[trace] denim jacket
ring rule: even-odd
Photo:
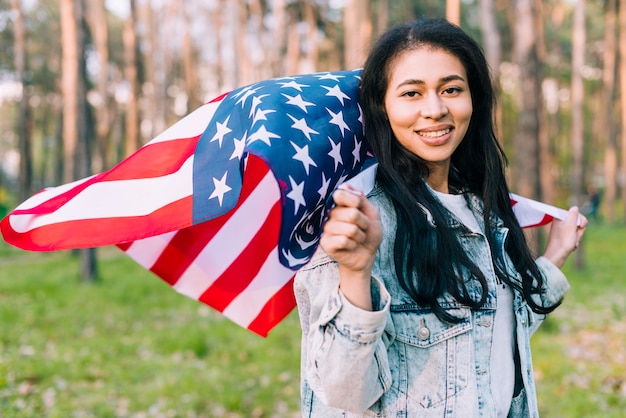
[[[483,234],[468,233],[452,215],[448,221],[449,226],[458,230],[463,247],[485,275],[489,283],[489,294],[485,304],[479,310],[472,310],[446,295],[442,304],[461,321],[453,324],[440,321],[430,308],[416,304],[400,286],[393,266],[393,250],[396,221],[393,205],[380,188],[375,187],[367,198],[378,208],[384,232],[373,269],[371,285],[374,311],[364,311],[350,304],[338,289],[339,278],[337,264],[320,249],[311,260],[297,275],[294,286],[302,329],[301,386],[302,416],[310,417],[494,417],[495,407],[491,392],[490,359],[496,303],[496,277],[487,239]],[[516,290],[513,303],[516,321],[516,387],[509,417],[537,417],[538,413],[529,339],[545,316],[533,313]],[[560,300],[570,286],[560,270],[547,259],[540,257],[536,261],[545,278],[546,292],[535,300],[545,306],[553,304]],[[492,217],[497,231],[497,249],[503,256],[508,271],[516,273],[511,261],[504,253],[504,243],[508,230],[499,219]],[[476,196],[468,195],[468,204],[482,228],[482,202]]]

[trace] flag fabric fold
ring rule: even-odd
[[[296,306],[291,286],[295,272],[309,260],[317,246],[331,195],[338,185],[347,181],[364,191],[373,184],[375,160],[363,146],[364,130],[357,95],[360,70],[309,74],[267,80],[244,87],[219,97],[194,111],[108,171],[74,182],[43,190],[21,204],[0,222],[0,229],[5,240],[14,246],[31,251],[46,251],[116,245],[129,256],[173,287],[177,291],[212,307],[236,323],[264,336]],[[564,218],[566,211],[512,194],[510,202],[523,227],[545,225],[555,217]]]

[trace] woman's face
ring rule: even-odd
[[[432,174],[439,173],[447,177],[451,156],[463,139],[467,131],[473,111],[472,100],[465,68],[457,57],[444,50],[425,46],[404,53],[397,57],[391,65],[385,101],[385,110],[394,135],[400,144],[413,153],[425,160]]]

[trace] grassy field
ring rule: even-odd
[[[70,252],[39,254],[21,252],[0,243],[0,417],[293,417],[298,416],[299,390],[299,327],[295,311],[265,339],[238,327],[202,305],[178,294],[114,248],[99,249],[101,280],[95,284],[79,284],[77,262]],[[625,417],[626,406],[626,228],[591,225],[585,241],[586,267],[576,272],[571,262],[566,267],[573,288],[565,302],[532,339],[542,417]]]

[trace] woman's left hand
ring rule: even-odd
[[[553,219],[544,256],[554,263],[557,267],[561,268],[565,263],[570,254],[579,247],[581,239],[584,233],[588,221],[586,217],[580,213],[578,207],[571,207],[565,220]]]

